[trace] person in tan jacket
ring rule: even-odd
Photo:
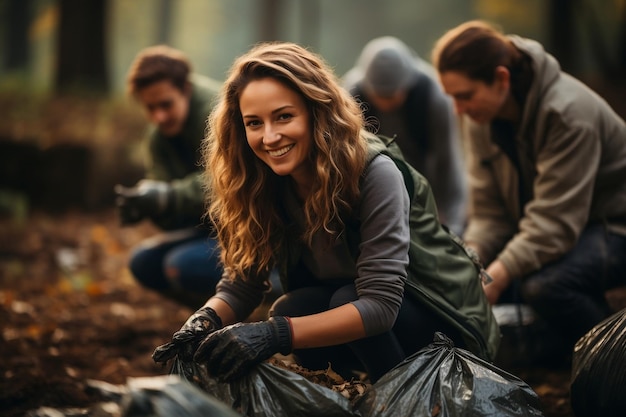
[[[559,64],[538,42],[513,35],[505,35],[497,28],[483,21],[470,21],[450,30],[438,40],[433,50],[433,62],[445,91],[452,97],[461,120],[464,142],[467,151],[470,188],[470,203],[468,225],[463,237],[467,244],[478,252],[493,280],[483,288],[490,303],[495,304],[512,288],[518,288],[522,299],[559,334],[570,348],[582,336],[610,313],[604,294],[611,287],[626,283],[626,124],[605,101],[580,81],[561,71]]]

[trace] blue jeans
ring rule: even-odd
[[[611,312],[605,297],[605,291],[626,284],[626,237],[608,232],[603,224],[592,224],[585,229],[573,249],[557,261],[549,264],[540,270],[524,278],[521,284],[521,294],[523,301],[530,305],[552,330],[561,336],[566,345],[570,348],[593,327],[608,316]]]
[[[464,343],[458,331],[444,321],[432,311],[409,297],[405,296],[395,323],[392,330],[381,334],[354,341],[347,344],[327,347],[294,350],[294,354],[301,366],[311,370],[324,370],[330,362],[333,370],[343,376],[346,380],[350,380],[352,370],[366,371],[371,381],[375,382],[383,375],[411,354],[432,343],[435,331],[440,331],[453,340],[457,347],[464,347]],[[282,315],[294,317],[319,313],[348,303],[358,298],[354,283],[341,286],[314,286],[299,288],[284,294],[271,306],[270,316]]]
[[[215,287],[222,275],[222,269],[219,263],[219,253],[217,247],[217,242],[209,237],[207,231],[189,230],[178,231],[163,233],[145,240],[132,251],[129,267],[136,280],[143,286],[161,292],[169,290],[178,290],[199,293],[208,298],[215,292]]]

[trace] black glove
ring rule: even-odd
[[[153,360],[158,363],[165,363],[177,355],[182,360],[190,363],[197,348],[206,336],[222,327],[221,319],[213,309],[209,307],[202,307],[189,317],[180,330],[174,333],[170,342],[157,347],[152,355]]]
[[[125,187],[119,184],[115,186],[114,190],[116,194],[116,203],[121,221],[122,225],[127,225],[136,223],[146,218],[156,219],[168,209],[172,204],[173,197],[172,188],[167,182],[150,180],[145,179],[140,181],[135,187]]]
[[[246,374],[253,366],[269,358],[276,353],[287,355],[292,351],[292,333],[289,318],[281,316],[275,316],[266,321],[251,323],[238,323],[227,327],[208,335],[198,348],[194,356],[194,361],[198,363],[206,363],[209,374],[225,382],[231,381],[239,378]]]

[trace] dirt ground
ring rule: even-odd
[[[56,216],[36,213],[24,218],[0,218],[0,416],[21,417],[28,411],[44,406],[61,409],[69,407],[88,407],[101,401],[98,395],[86,390],[86,382],[91,379],[124,385],[129,377],[164,375],[165,370],[152,362],[150,355],[156,346],[168,340],[186,319],[190,311],[139,287],[135,284],[126,267],[130,247],[155,230],[148,223],[129,228],[120,228],[113,209],[94,214],[74,212]],[[546,417],[573,417],[569,403],[569,370],[523,369],[515,374],[529,384],[541,398]]]

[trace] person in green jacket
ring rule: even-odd
[[[198,308],[208,296],[214,293],[215,286],[222,274],[216,240],[210,235],[211,229],[203,220],[205,193],[203,187],[200,151],[208,117],[221,86],[219,82],[193,73],[190,62],[183,52],[164,45],[157,45],[140,51],[129,69],[127,80],[128,93],[141,105],[150,124],[143,143],[146,159],[146,177],[132,187],[116,186],[118,210],[122,225],[131,225],[146,219],[151,221],[163,232],[142,242],[133,250],[129,267],[136,280],[145,287],[155,290],[194,309]]]
[[[526,303],[550,326],[550,332],[558,336],[570,353],[576,341],[611,313],[604,291],[626,283],[626,123],[603,99],[577,79],[561,71],[559,64],[537,41],[505,33],[484,21],[470,21],[453,28],[440,38],[433,51],[433,60],[445,91],[451,96],[462,119],[463,136],[466,143],[471,191],[469,222],[463,238],[480,255],[494,281],[483,287],[490,304],[517,298]]]
[[[159,363],[176,357],[204,364],[211,375],[226,382],[243,376],[256,364],[277,353],[292,354],[307,369],[326,369],[329,364],[348,379],[352,369],[366,371],[373,382],[407,357],[432,342],[435,332],[442,332],[456,343],[485,359],[493,360],[499,341],[499,330],[481,287],[480,270],[463,248],[439,223],[433,194],[425,178],[403,161],[396,148],[364,129],[364,119],[358,103],[345,89],[321,57],[295,43],[262,43],[235,61],[218,105],[211,116],[205,159],[210,204],[207,213],[215,224],[226,276],[218,283],[216,293],[173,336],[171,341],[157,348],[152,357]],[[284,293],[273,303],[268,321],[242,322],[261,300],[271,270],[279,269]]]

